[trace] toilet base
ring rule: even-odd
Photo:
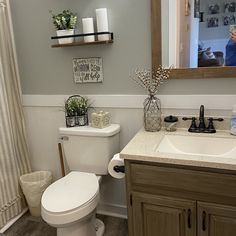
[[[104,223],[100,220],[93,217],[89,217],[86,219],[81,221],[64,228],[57,228],[57,236],[102,236],[104,235],[105,227]]]
[[[104,235],[105,227],[104,223],[100,220],[96,218],[95,220],[95,224],[96,236],[103,236]]]

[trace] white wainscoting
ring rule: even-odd
[[[61,177],[59,157],[57,148],[58,138],[58,128],[65,125],[64,114],[62,107],[65,100],[70,95],[24,95],[23,100],[29,144],[31,156],[31,161],[33,170],[48,170],[52,171],[55,180]],[[98,109],[102,109],[110,112],[112,117],[112,122],[121,124],[120,143],[120,148],[123,148],[143,125],[143,102],[147,95],[87,95],[94,103],[92,105]],[[236,95],[160,95],[164,115],[175,114],[183,114],[188,115],[193,114],[197,115],[201,104],[205,105],[208,113],[212,115],[226,115],[231,114],[232,107],[236,102]],[[109,176],[104,176],[100,190],[101,196],[101,201],[98,210],[98,212],[103,214],[122,217],[126,217],[126,210],[125,181],[113,179]]]
[[[236,104],[236,95],[160,95],[158,96],[161,100],[162,108],[167,109],[198,109],[201,104],[204,104],[208,109],[217,110],[231,110],[234,104]],[[143,108],[143,101],[148,96],[144,95],[83,95],[90,98],[93,103],[93,107],[114,108]],[[70,95],[23,95],[23,105],[27,107],[52,107],[63,106],[64,102],[68,97]]]
[[[121,218],[127,219],[127,207],[125,205],[109,204],[104,203],[100,203],[98,206],[97,211],[98,214],[111,216]]]

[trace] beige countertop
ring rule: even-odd
[[[182,165],[199,167],[203,167],[219,169],[230,170],[236,170],[236,158],[226,158],[210,156],[190,155],[184,154],[180,154],[166,153],[156,152],[157,148],[165,134],[177,135],[202,136],[222,138],[228,138],[235,139],[235,147],[236,145],[236,136],[230,135],[229,131],[219,131],[215,134],[200,134],[190,133],[185,129],[179,129],[175,132],[168,132],[164,131],[156,132],[147,132],[142,128],[127,145],[120,154],[122,159],[141,161],[154,162],[166,164]]]

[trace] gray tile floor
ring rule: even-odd
[[[56,229],[48,225],[41,219],[40,219],[30,216],[28,212],[9,229],[2,235],[5,236],[56,236]],[[102,220],[105,224],[106,227],[104,236],[128,236],[127,229],[127,220],[108,216],[98,215],[98,218]]]

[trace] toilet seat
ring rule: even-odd
[[[42,197],[41,204],[42,212],[42,216],[45,221],[53,226],[58,227],[62,226],[66,224],[75,222],[93,212],[96,207],[98,203],[99,197],[99,185],[97,176],[94,174],[81,172],[77,172],[73,171],[64,177],[54,183],[47,188]]]

